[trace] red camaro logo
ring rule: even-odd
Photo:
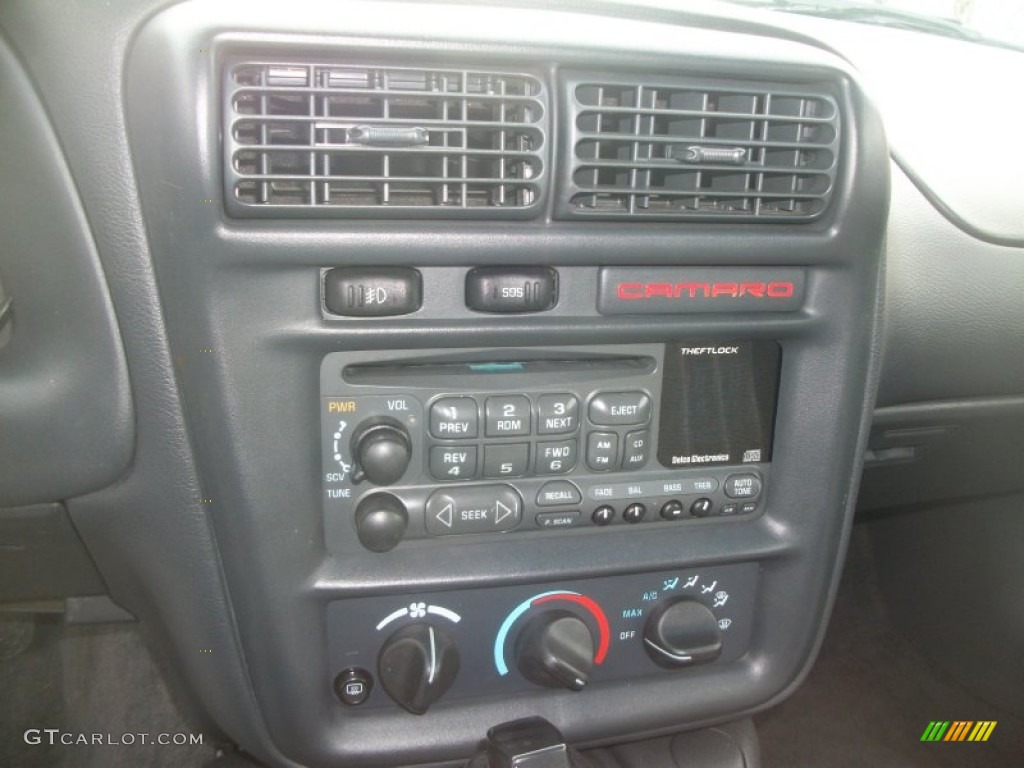
[[[769,282],[682,282],[678,283],[658,282],[649,283],[637,282],[620,283],[617,287],[617,297],[622,300],[642,300],[654,298],[680,299],[684,297],[694,299],[699,298],[739,297],[746,296],[769,299],[780,298],[791,298],[795,292],[794,283],[787,281]]]

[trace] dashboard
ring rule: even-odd
[[[4,133],[17,143],[2,172],[23,191],[0,215],[13,244],[0,273],[15,316],[0,338],[2,506],[63,532],[65,549],[32,552],[47,576],[27,579],[28,560],[14,561],[7,601],[104,595],[135,617],[206,718],[246,752],[269,765],[464,764],[491,727],[530,716],[547,718],[570,743],[594,747],[739,721],[788,697],[808,672],[822,639],[860,498],[861,514],[956,497],[1018,492],[1022,387],[1021,240],[1008,217],[929,180],[940,150],[889,148],[882,119],[898,92],[828,28],[772,26],[766,14],[619,6],[319,2],[207,4],[191,1],[67,9],[12,4],[1,11]],[[1019,696],[1000,674],[985,683],[989,695],[1017,707]],[[888,543],[895,561],[913,530]],[[975,449],[980,442],[1000,450],[994,462]]]

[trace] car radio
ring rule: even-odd
[[[781,347],[775,341],[743,340],[509,349],[423,350],[388,352],[337,352],[326,355],[321,366],[321,412],[324,506],[328,548],[343,553],[359,545],[374,551],[388,551],[404,540],[441,540],[455,536],[623,527],[756,513],[768,480],[781,357]]]

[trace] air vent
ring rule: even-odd
[[[526,218],[540,210],[546,179],[544,164],[548,94],[542,80],[530,74],[475,70],[374,66],[342,63],[247,60],[231,63],[226,69],[224,108],[225,171],[230,213],[243,216],[333,216],[353,218],[360,216]]]
[[[563,80],[571,118],[568,168],[559,207],[559,217],[647,219],[732,219],[758,221],[801,221],[814,219],[824,213],[835,184],[840,122],[836,100],[822,89],[737,81],[648,78],[590,77],[570,74]]]

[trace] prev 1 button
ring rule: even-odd
[[[430,408],[430,432],[433,437],[440,439],[459,439],[476,438],[478,431],[478,417],[476,400],[469,397],[447,397],[435,401]]]
[[[518,526],[522,517],[522,501],[516,490],[507,485],[449,487],[434,492],[428,499],[425,506],[425,520],[428,533],[436,536],[458,534],[471,534],[508,531]]]

